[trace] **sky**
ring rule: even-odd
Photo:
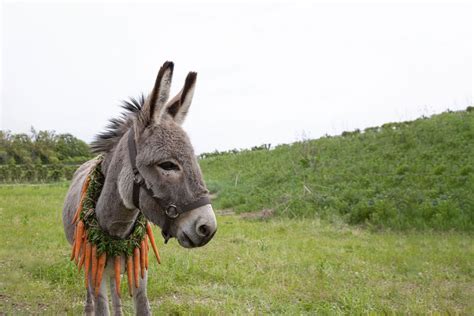
[[[1,8],[0,129],[28,133],[32,125],[37,130],[54,130],[58,133],[70,133],[88,142],[105,127],[109,119],[121,113],[120,102],[128,97],[150,93],[159,68],[165,60],[175,61],[172,95],[180,90],[188,71],[198,71],[197,86],[190,112],[183,126],[188,133],[197,153],[248,147],[265,143],[275,145],[379,125],[387,122],[409,120],[447,110],[459,110],[473,104],[473,12],[471,3],[438,2],[358,3],[354,1],[344,3],[299,1],[257,2],[176,1],[135,3],[127,2],[60,2],[2,1]]]

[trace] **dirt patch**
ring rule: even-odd
[[[243,219],[256,220],[265,220],[270,218],[274,216],[274,210],[272,209],[263,209],[265,210],[254,212],[244,213],[240,214],[240,217]]]
[[[215,211],[216,215],[225,216],[235,215],[235,214],[234,210],[230,209],[225,209],[223,210],[217,210]]]

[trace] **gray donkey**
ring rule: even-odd
[[[180,93],[168,101],[174,64],[166,61],[159,71],[154,88],[147,98],[133,99],[124,103],[124,107],[127,111],[121,118],[111,120],[108,130],[98,135],[92,146],[93,151],[105,155],[100,167],[105,177],[104,185],[96,206],[96,215],[101,229],[110,235],[119,238],[125,238],[129,235],[140,212],[149,220],[160,227],[165,241],[175,236],[181,246],[188,248],[203,246],[211,240],[217,229],[216,220],[193,148],[186,134],[181,127],[190,107],[195,87],[196,73],[190,72]],[[113,279],[113,258],[108,258],[98,296],[95,298],[90,279],[86,295],[85,314],[108,315],[109,311],[105,280],[109,279],[110,291],[115,315],[121,315],[121,301],[115,290],[115,283]],[[65,200],[63,212],[63,222],[66,236],[69,243],[73,244],[74,234],[73,216],[80,200],[81,188],[88,174],[95,164],[96,160],[90,160],[79,167],[74,176]],[[137,289],[133,289],[133,299],[137,315],[150,315],[150,308],[146,292],[147,278],[146,271]],[[122,274],[126,258],[122,258]]]

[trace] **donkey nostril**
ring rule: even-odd
[[[207,225],[203,224],[204,225],[200,225],[197,229],[199,235],[206,237],[210,234],[210,229]]]

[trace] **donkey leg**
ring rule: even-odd
[[[134,302],[136,314],[137,315],[141,316],[146,315],[151,315],[151,312],[149,302],[147,296],[147,271],[145,271],[144,276],[144,278],[139,277],[139,286],[138,288],[134,288],[133,295]]]
[[[98,295],[95,299],[95,315],[98,316],[103,316],[101,315],[108,316],[109,314],[109,310],[107,293],[106,284],[106,278],[103,278],[101,282],[101,283]]]
[[[118,295],[116,291],[116,285],[114,276],[110,276],[110,283],[109,281],[110,287],[110,294],[112,298],[112,300],[113,314],[116,316],[121,316],[122,314],[122,306],[121,299]]]
[[[91,278],[89,274],[89,284],[87,288],[86,299],[85,305],[85,309],[84,311],[86,316],[93,316],[94,314],[94,292],[92,287],[91,286]]]

